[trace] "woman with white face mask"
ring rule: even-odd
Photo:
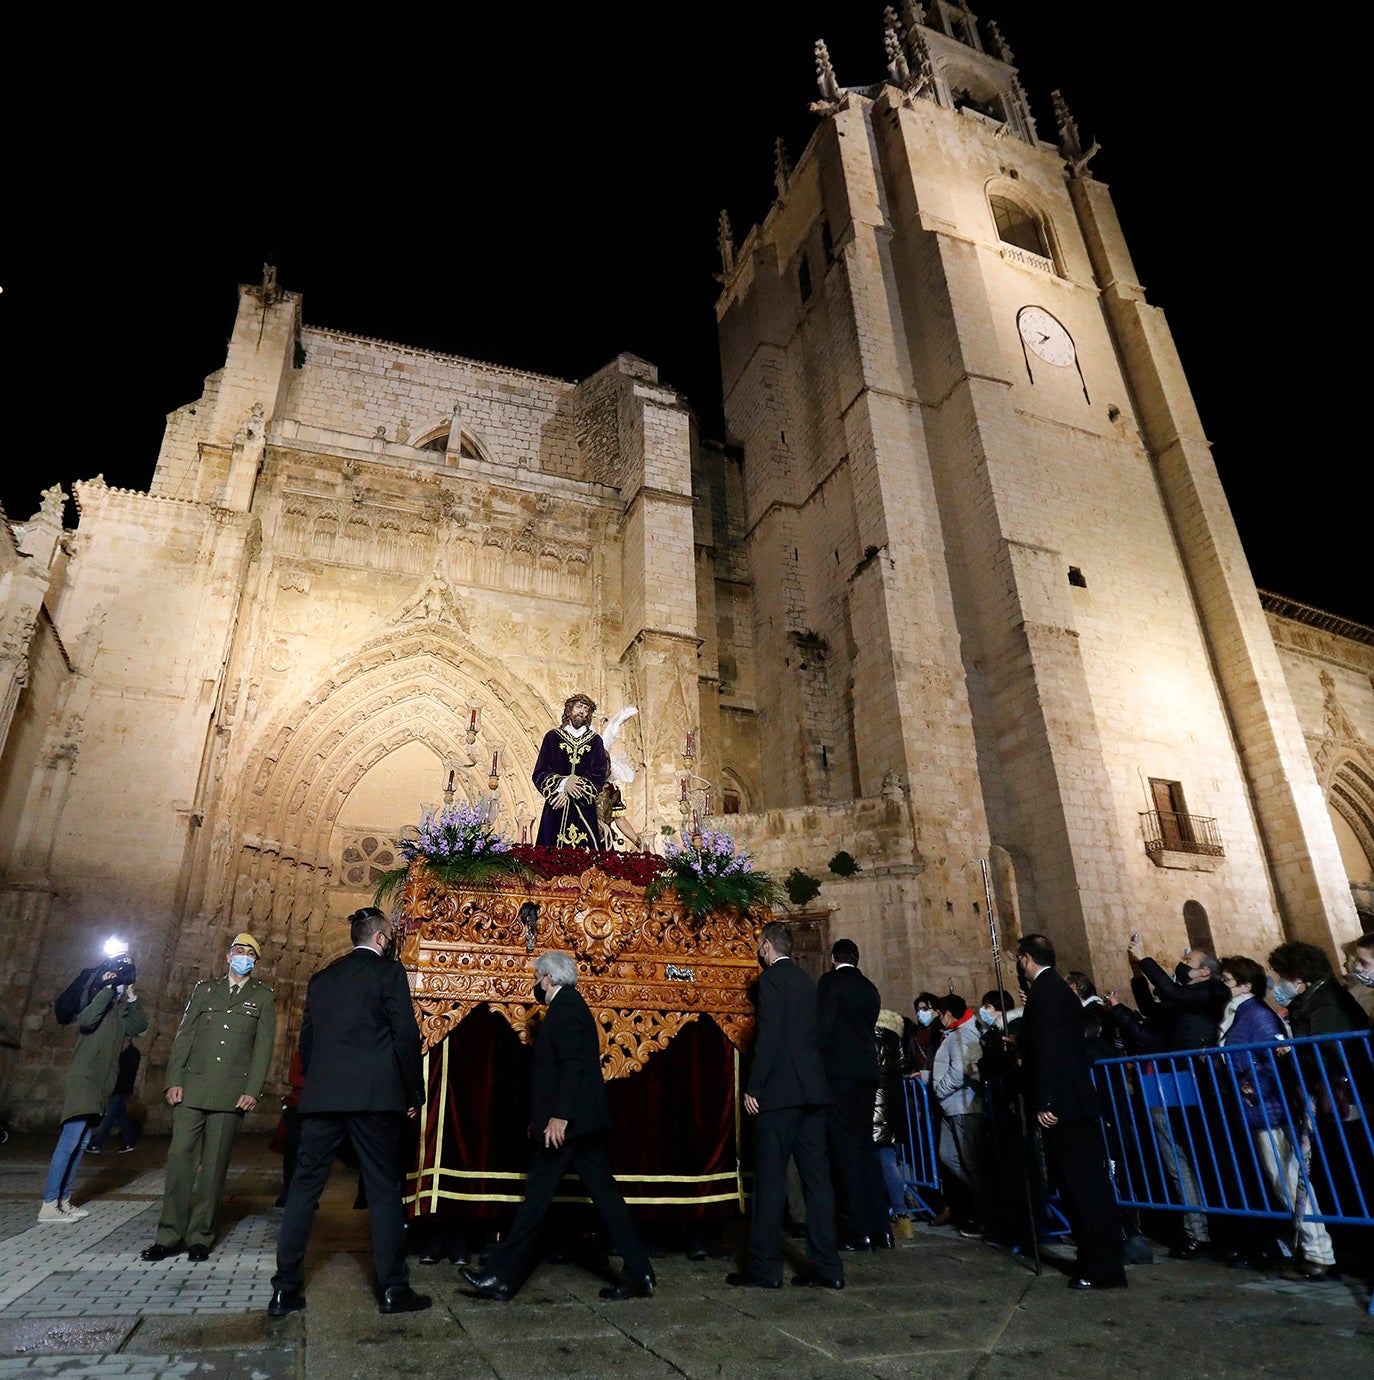
[[[913,1003],[916,1016],[916,1025],[908,1027],[907,1055],[911,1071],[916,1075],[929,1074],[944,1034],[937,1012],[938,997],[930,992],[921,992]]]

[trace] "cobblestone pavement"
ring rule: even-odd
[[[258,1136],[240,1143],[211,1260],[194,1266],[181,1257],[146,1265],[136,1254],[154,1238],[166,1140],[148,1139],[131,1155],[86,1160],[76,1198],[92,1212],[83,1222],[39,1227],[35,1219],[50,1141],[18,1136],[0,1149],[0,1380],[14,1376],[319,1378],[464,1377],[776,1377],[795,1380],[835,1377],[1098,1376],[1225,1377],[1369,1374],[1374,1366],[1374,1324],[1366,1316],[1363,1280],[1298,1285],[1201,1261],[1132,1268],[1130,1290],[1085,1296],[1070,1292],[1053,1260],[1037,1278],[1023,1260],[927,1226],[894,1251],[848,1258],[844,1292],[734,1290],[724,1285],[727,1264],[668,1257],[655,1263],[661,1285],[654,1299],[607,1304],[596,1293],[605,1280],[578,1266],[542,1266],[512,1303],[503,1306],[470,1298],[452,1265],[414,1266],[414,1284],[436,1298],[430,1312],[386,1319],[375,1312],[365,1217],[351,1209],[353,1179],[336,1173],[312,1236],[306,1311],[274,1324],[265,1317],[279,1214],[272,1206],[281,1165]]]

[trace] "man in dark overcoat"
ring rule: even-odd
[[[888,1199],[874,1137],[874,1108],[880,1077],[875,1030],[882,999],[876,986],[859,970],[859,947],[851,940],[839,939],[832,946],[830,971],[821,976],[817,988],[819,1009],[818,1044],[832,1100],[826,1111],[829,1150],[847,1201],[852,1236],[843,1244],[846,1251],[892,1246]]]
[[[406,975],[396,958],[396,931],[380,909],[365,906],[349,917],[353,950],[310,978],[299,1041],[304,1083],[298,1109],[301,1121],[300,1143],[281,1224],[269,1317],[280,1317],[305,1307],[303,1267],[313,1216],[345,1134],[354,1145],[367,1201],[380,1313],[393,1314],[428,1309],[432,1299],[413,1292],[409,1283],[401,1189],[400,1136],[407,1117],[416,1117],[424,1092],[421,1040]]]
[[[1077,1265],[1069,1286],[1081,1291],[1125,1287],[1124,1240],[1108,1170],[1097,1095],[1092,1082],[1083,1033],[1082,1003],[1056,968],[1052,941],[1042,934],[1030,934],[1018,941],[1017,964],[1028,994],[1019,1036],[1027,1110],[1039,1126],[1048,1161],[1061,1193],[1077,1249]]]
[[[656,1285],[655,1275],[609,1165],[607,1144],[611,1121],[601,1066],[595,1019],[578,989],[575,960],[567,953],[550,950],[535,960],[535,998],[548,1006],[535,1039],[532,1064],[531,1133],[535,1142],[524,1200],[508,1235],[486,1255],[482,1268],[464,1267],[461,1272],[480,1296],[505,1301],[521,1286],[534,1264],[541,1229],[563,1175],[575,1170],[609,1232],[624,1265],[619,1284],[601,1291],[602,1297],[615,1300],[651,1296]]]
[[[835,1202],[826,1144],[826,1109],[831,1099],[818,1045],[819,1010],[815,983],[791,961],[793,933],[784,923],[770,921],[761,932],[758,956],[764,968],[757,985],[757,1028],[753,1058],[743,1105],[755,1120],[755,1186],[747,1269],[726,1276],[730,1285],[775,1288],[782,1286],[783,1264],[780,1248],[788,1161],[794,1157],[802,1185],[811,1268],[793,1275],[793,1284],[843,1289],[843,1270],[836,1247]]]

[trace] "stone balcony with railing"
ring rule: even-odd
[[[1151,810],[1140,814],[1146,852],[1156,866],[1198,871],[1215,871],[1226,854],[1215,819],[1178,811]]]

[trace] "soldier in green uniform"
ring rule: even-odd
[[[214,1240],[214,1224],[234,1144],[246,1114],[255,1109],[268,1073],[275,1033],[275,997],[269,986],[250,975],[262,949],[252,934],[239,933],[228,950],[228,976],[197,983],[176,1035],[167,1069],[165,1097],[173,1109],[173,1135],[168,1154],[164,1200],[155,1243],[140,1254],[143,1260],[156,1261],[177,1253],[184,1245],[190,1261],[204,1261]]]

